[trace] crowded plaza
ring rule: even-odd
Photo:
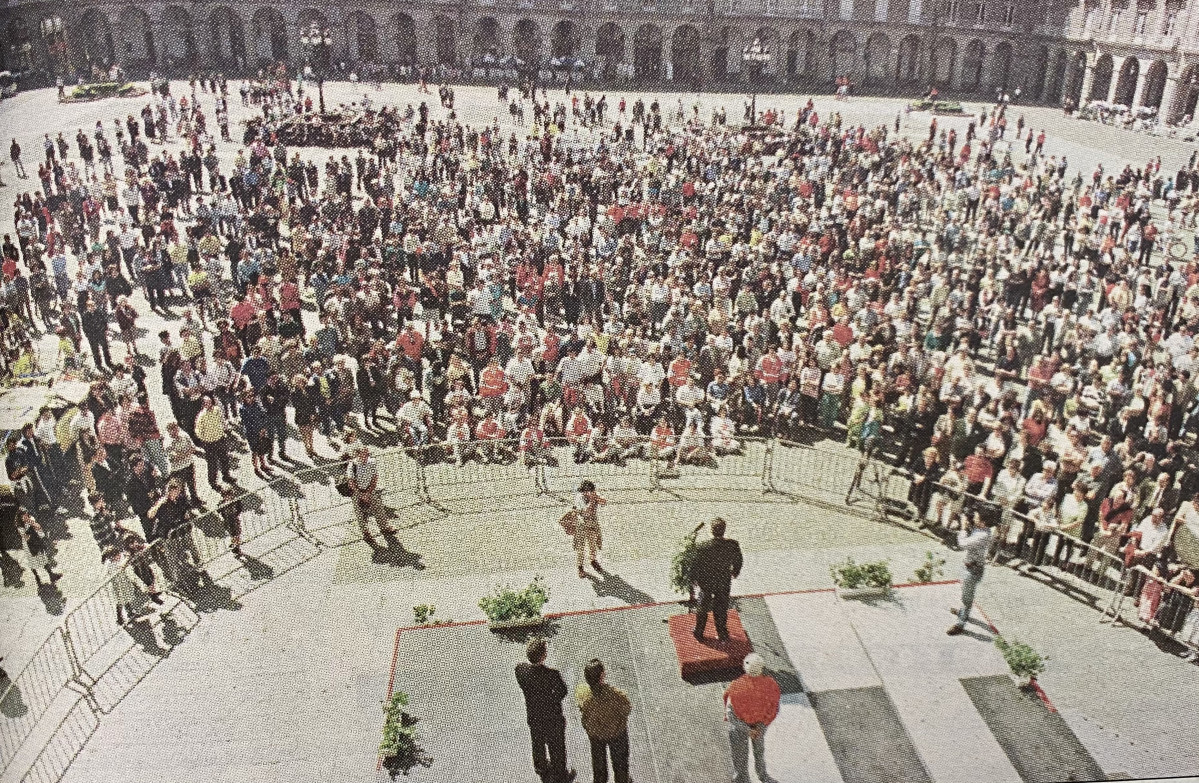
[[[815,444],[882,466],[906,488],[898,499],[905,524],[953,546],[978,523],[995,531],[984,559],[1023,574],[1053,570],[1110,590],[1135,606],[1142,632],[1169,634],[1172,654],[1199,660],[1199,341],[1199,154],[1171,148],[1170,162],[1129,134],[1125,156],[1068,156],[1062,139],[1080,120],[1025,107],[1008,94],[942,118],[895,100],[857,111],[857,96],[753,96],[544,88],[528,83],[469,89],[421,78],[415,85],[315,84],[280,67],[243,81],[212,72],[152,81],[146,95],[88,105],[88,123],[4,123],[4,197],[0,372],[8,389],[43,388],[62,396],[10,423],[3,446],[20,570],[49,592],[113,577],[117,625],[138,623],[175,590],[204,590],[207,575],[192,520],[216,511],[233,555],[242,557],[241,498],[266,486],[335,474],[365,548],[384,550],[397,533],[382,493],[376,456],[401,447],[419,463],[469,471],[483,466],[648,465],[665,475],[738,458],[753,440],[782,450]],[[70,518],[84,518],[94,540],[94,573],[69,575],[53,555]],[[603,572],[594,546],[578,549],[578,577]]]

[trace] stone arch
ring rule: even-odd
[[[1113,76],[1113,60],[1110,54],[1104,54],[1096,61],[1090,94],[1086,96],[1086,100],[1107,100]]]
[[[457,64],[456,26],[453,19],[444,14],[436,14],[432,20],[432,27],[436,64],[451,66]]]
[[[684,84],[699,86],[702,82],[702,38],[697,28],[689,24],[684,24],[675,29],[671,37],[671,58],[673,79]]]
[[[613,22],[608,22],[601,25],[597,30],[595,44],[595,55],[600,62],[604,78],[609,79],[616,75],[616,66],[625,60],[625,34],[621,26]]]
[[[162,44],[162,61],[169,65],[186,66],[197,61],[198,57],[192,18],[187,10],[179,6],[169,6],[163,11],[162,20],[163,39]]]
[[[125,66],[153,63],[155,59],[155,45],[153,35],[153,28],[149,15],[141,8],[131,5],[122,7],[118,19],[120,46],[119,58]]]
[[[730,62],[730,56],[732,32],[728,26],[720,28],[713,38],[713,46],[710,56],[710,67],[709,72],[713,80],[723,80],[728,78]]]
[[[1050,51],[1048,45],[1041,45],[1036,51],[1030,72],[1030,82],[1023,85],[1026,92],[1034,101],[1042,99],[1050,64]]]
[[[391,26],[394,37],[396,62],[401,65],[408,66],[414,66],[417,61],[417,39],[415,23],[412,17],[404,13],[397,13],[391,20]]]
[[[663,69],[663,38],[661,28],[651,23],[647,23],[640,26],[634,34],[633,47],[634,77],[639,80],[655,80],[661,78]]]
[[[990,74],[990,89],[995,90],[1007,90],[1011,87],[1012,75],[1013,51],[1011,43],[1007,41],[1001,41],[994,49],[991,55]]]
[[[219,6],[210,13],[210,34],[214,62],[224,66],[236,66],[245,60],[245,35],[244,26],[240,16],[227,6]]]
[[[920,78],[921,46],[921,40],[918,35],[912,34],[905,37],[900,41],[896,61],[895,77],[898,84],[913,84],[918,82]]]
[[[1069,61],[1069,53],[1065,50],[1059,50],[1055,53],[1049,73],[1049,77],[1042,98],[1045,102],[1056,104],[1061,102]]]
[[[958,45],[956,39],[946,36],[939,39],[936,45],[930,52],[930,72],[932,82],[939,86],[948,88],[954,86],[954,75],[957,69],[958,57]]]
[[[1136,87],[1140,74],[1140,63],[1138,58],[1129,56],[1125,59],[1121,65],[1113,98],[1114,103],[1131,107],[1135,97]]]
[[[580,52],[580,37],[578,25],[570,20],[561,20],[555,24],[551,30],[550,39],[550,58],[569,57],[577,57]]]
[[[513,29],[513,48],[515,56],[527,67],[534,68],[540,67],[542,44],[540,26],[534,21],[526,18],[518,21]]]
[[[809,77],[813,74],[817,43],[815,33],[810,30],[798,30],[789,35],[786,56],[786,76],[793,78],[804,78]]]
[[[1142,95],[1141,105],[1160,110],[1164,96],[1168,75],[1168,64],[1162,60],[1154,60],[1146,71],[1146,77]]]
[[[251,20],[252,44],[252,52],[258,65],[287,60],[289,55],[287,32],[285,21],[279,10],[273,7],[262,7],[255,12]]]
[[[978,90],[982,85],[982,78],[986,57],[986,51],[983,42],[978,39],[973,39],[966,46],[962,62],[961,87],[966,90]]]
[[[25,70],[33,67],[33,42],[29,27],[24,18],[18,15],[14,15],[9,17],[4,29],[3,55],[5,67],[12,70]],[[29,50],[23,49],[28,44]]]
[[[378,28],[375,19],[369,13],[356,9],[346,15],[346,38],[348,50],[348,58],[351,62],[366,63],[374,63],[380,61]]]
[[[864,73],[866,83],[877,84],[889,81],[891,69],[891,40],[885,33],[877,32],[868,38],[864,49]]]
[[[1087,97],[1082,94],[1087,66],[1087,56],[1085,52],[1078,51],[1072,55],[1067,65],[1064,88],[1064,99],[1073,103],[1076,107],[1082,104]]]
[[[1194,117],[1197,104],[1199,100],[1199,64],[1192,64],[1185,69],[1180,76],[1172,107],[1167,107],[1165,120],[1175,123],[1185,117]]]
[[[115,48],[112,30],[107,14],[99,8],[91,7],[84,11],[77,24],[73,26],[72,45],[74,57],[77,64],[86,68],[93,64],[106,66],[112,63],[115,58]]]
[[[841,30],[832,37],[829,44],[830,66],[829,79],[835,80],[847,75],[853,81],[859,81],[859,61],[856,38],[849,30]]]
[[[491,16],[483,16],[476,22],[475,31],[472,41],[472,59],[479,62],[485,56],[489,56],[498,60],[501,56],[502,44],[502,29],[497,19]]]

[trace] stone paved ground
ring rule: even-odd
[[[674,539],[694,519],[720,512],[739,520],[755,569],[749,570],[739,589],[749,592],[827,585],[827,561],[840,556],[886,554],[907,574],[928,547],[926,540],[817,508],[756,502],[744,507],[738,499],[684,508],[666,503],[611,508],[607,557],[619,566],[622,582],[581,583],[573,576],[568,545],[555,532],[551,507],[531,507],[524,512],[428,519],[404,534],[409,550],[420,554],[424,571],[413,570],[411,560],[379,564],[360,544],[337,548],[256,591],[237,613],[219,615],[205,623],[121,706],[121,722],[102,729],[121,741],[123,723],[152,704],[169,711],[182,700],[166,695],[185,681],[206,692],[253,683],[254,661],[279,657],[280,633],[305,642],[340,637],[341,623],[356,622],[386,637],[395,626],[409,623],[412,604],[435,602],[443,616],[472,617],[477,595],[506,574],[524,579],[532,570],[544,570],[556,584],[561,607],[629,603],[643,595],[666,597],[665,560]],[[1187,770],[1181,760],[1199,758],[1193,732],[1182,731],[1178,720],[1198,694],[1194,669],[1162,654],[1138,633],[1100,626],[1094,613],[1006,571],[991,576],[980,600],[993,606],[1000,626],[1022,633],[1055,656],[1046,684],[1076,729],[1110,770],[1175,773]],[[59,549],[64,600],[33,590],[32,580],[11,561],[3,562],[4,584],[0,591],[0,648],[10,672],[19,669],[64,614],[94,589],[101,579],[96,549],[82,519],[71,517]],[[1029,125],[1048,130],[1047,153],[1062,155],[1088,173],[1101,161],[1109,171],[1161,154],[1165,171],[1172,171],[1192,153],[1193,145],[1062,118],[1054,109],[1026,109]],[[53,128],[72,138],[74,129],[135,111],[142,103],[124,98],[72,106],[57,104],[51,91],[36,91],[0,103],[0,139],[19,138],[28,164],[41,157],[40,133]],[[816,105],[822,114],[838,110],[850,123],[893,123],[904,103],[885,99],[858,99],[842,104],[820,95]],[[326,87],[329,104],[359,99],[367,91],[373,101],[430,102],[436,118],[436,102],[410,85],[388,85],[380,92],[333,82]],[[506,133],[510,128],[491,88],[458,87],[458,109],[468,123],[483,124],[498,115]],[[334,670],[355,656],[356,646],[336,653],[308,649],[293,663]],[[705,119],[713,106],[725,105],[733,122],[740,118],[743,95],[685,95],[686,106],[698,99]],[[136,294],[147,336],[139,342],[140,351],[153,353],[158,329],[178,326],[148,312]],[[374,704],[379,657],[370,642],[363,648],[361,677],[372,681],[361,697]],[[808,96],[763,96],[758,105],[783,107],[791,118]],[[6,160],[0,197],[5,201],[36,180],[17,180]],[[240,677],[213,670],[211,661],[229,656],[247,661]],[[903,121],[903,132],[919,137],[927,133],[928,115],[914,114]],[[316,614],[280,612],[298,597],[320,609]],[[258,695],[264,705],[287,684],[281,664],[278,685]],[[237,472],[244,486],[259,487],[244,459]],[[250,114],[234,96],[230,107],[234,123]],[[12,210],[0,208],[0,232],[12,231]],[[217,149],[228,166],[237,146],[221,143]],[[314,615],[329,627],[317,633],[307,626]],[[281,755],[267,736],[259,749]],[[965,129],[965,119],[942,120],[941,124]],[[317,441],[322,455],[335,456],[329,444]],[[238,764],[251,764],[244,752],[233,752]],[[290,713],[295,705],[274,702],[274,707]],[[190,654],[193,665],[170,666]],[[185,721],[188,710],[178,710],[173,720]],[[319,707],[319,689],[306,697]],[[152,390],[157,391],[157,373],[149,373]],[[670,96],[662,102],[669,112],[675,102]],[[372,726],[363,743],[374,743]],[[613,106],[621,93],[607,93]]]

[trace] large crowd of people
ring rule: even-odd
[[[242,86],[241,101],[262,110],[236,142],[229,133],[228,83],[217,76],[156,90],[140,112],[76,132],[46,132],[42,150],[9,149],[16,171],[15,236],[3,239],[5,362],[11,375],[31,371],[40,329],[59,338],[55,371],[95,380],[85,403],[12,439],[7,466],[26,500],[27,532],[77,473],[97,518],[131,509],[143,527],[94,525],[106,559],[184,529],[187,505],[202,503],[195,476],[199,456],[215,493],[230,488],[230,448],[246,448],[260,478],[331,456],[355,457],[364,434],[385,445],[423,447],[430,460],[545,463],[562,443],[575,461],[657,460],[711,464],[741,449],[746,435],[838,439],[913,472],[912,506],[923,521],[952,524],[975,508],[954,498],[955,486],[999,506],[1053,517],[1046,525],[1015,525],[1004,538],[1017,555],[1045,552],[1038,533],[1051,527],[1116,550],[1132,541],[1131,559],[1162,574],[1185,603],[1194,600],[1194,572],[1173,546],[1180,526],[1199,530],[1199,479],[1190,445],[1199,428],[1199,272],[1189,248],[1173,254],[1196,197],[1196,163],[1169,173],[1156,158],[1118,170],[1077,171],[1031,126],[1007,134],[1011,108],[1002,103],[971,118],[964,134],[936,126],[914,140],[890,125],[858,128],[809,104],[791,117],[772,111],[781,144],[685,108],[573,93],[557,104],[540,92],[515,99],[532,114],[520,131],[464,124],[442,91],[441,107],[359,104],[322,115],[284,79]],[[137,328],[144,306],[169,319],[149,356]],[[322,163],[296,146],[336,146]],[[1190,611],[1188,639],[1199,642],[1199,613]]]

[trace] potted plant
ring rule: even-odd
[[[417,766],[430,767],[433,761],[419,745],[419,735],[415,727],[418,720],[404,710],[408,703],[408,696],[402,692],[395,692],[383,705],[384,718],[383,735],[379,750],[384,767],[393,778],[402,773],[407,775],[412,768]]]
[[[944,574],[945,559],[937,556],[931,551],[927,551],[925,562],[915,569],[915,581],[922,584],[931,583]]]
[[[701,523],[681,539],[679,549],[672,558],[670,577],[671,585],[676,592],[688,595],[687,604],[693,604],[695,600],[694,591],[694,583],[690,575],[698,553],[698,535],[705,523]]]
[[[845,599],[880,597],[889,594],[892,583],[892,576],[887,559],[871,563],[858,563],[852,558],[847,558],[844,562],[831,565],[830,570],[838,597]]]
[[[542,577],[538,574],[526,588],[518,590],[508,585],[498,586],[488,595],[481,598],[478,604],[489,620],[489,627],[493,630],[539,626],[545,621],[540,611],[549,599],[549,590]]]
[[[414,614],[415,624],[419,626],[437,626],[454,622],[451,620],[444,620],[436,617],[436,605],[424,604],[414,606]]]
[[[1023,686],[1030,686],[1035,683],[1037,675],[1045,670],[1045,662],[1049,659],[1037,652],[1028,644],[1018,641],[1008,641],[998,634],[994,640],[996,646],[1000,651],[1014,676],[1023,680]]]

